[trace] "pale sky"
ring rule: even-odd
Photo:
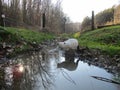
[[[113,6],[113,5],[117,5],[119,2],[119,0],[62,0],[62,5],[63,11],[66,15],[67,13],[68,18],[69,16],[70,18],[73,22],[82,22],[83,18],[87,16],[91,17],[91,13],[93,9],[96,15],[98,12],[105,10],[103,9],[107,9]]]

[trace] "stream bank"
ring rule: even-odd
[[[53,48],[57,46],[57,42],[65,40],[69,38],[60,37],[56,37],[51,34],[40,33],[28,30],[13,28],[9,28],[11,27],[6,28],[6,30],[0,27],[0,41],[1,39],[0,46],[0,63],[4,63],[5,62],[7,58],[11,58],[15,56],[20,54],[21,53],[26,53],[30,51],[37,51],[41,50],[41,49],[49,46],[53,47]],[[92,49],[85,47],[80,47],[80,49],[81,50],[77,51],[77,57],[79,57],[79,59],[90,64],[92,64],[106,69],[110,72],[114,73],[119,72],[120,64],[120,57],[119,55],[115,55],[111,56],[105,53],[99,49]]]
[[[97,49],[90,49],[86,47],[79,47],[81,48],[77,51],[76,52],[76,57],[80,57],[79,58],[81,61],[89,63],[89,65],[93,65],[98,66],[102,68],[105,68],[108,72],[113,73],[117,74],[115,73],[120,72],[120,56],[118,55],[111,56],[106,54],[107,53],[103,53],[101,50]],[[10,48],[7,48],[5,54],[7,58],[12,57],[16,55],[20,55],[18,54],[23,53],[21,54],[33,51],[39,51],[44,48],[49,47],[55,48],[57,47],[57,43],[58,41],[62,41],[64,40],[60,38],[56,38],[58,39],[48,40],[43,42],[39,44],[31,44],[30,48],[31,46],[31,48],[24,50],[22,50],[18,52],[14,52],[14,47],[16,46],[7,46],[7,45],[5,46]],[[2,63],[1,59],[2,60],[4,61],[4,59],[6,59],[4,55],[4,57],[2,56],[0,60],[1,62]],[[2,47],[4,47],[3,45]],[[2,50],[3,52],[3,49]]]
[[[86,47],[85,48],[81,48],[79,52],[78,53],[79,59],[83,61],[83,62],[87,62],[89,65],[93,65],[106,69],[108,72],[116,74],[118,72],[120,72],[120,68],[119,70],[120,66],[120,56],[118,55],[111,56],[106,54],[107,53],[103,53],[101,50],[97,49],[90,49]]]
[[[90,64],[91,64],[102,67],[113,73],[116,73],[114,72],[119,71],[120,65],[120,56],[118,55],[111,56],[106,54],[107,53],[103,53],[100,49],[90,49],[86,47],[80,47],[80,49],[81,50],[77,51],[77,55],[79,58],[79,59],[89,63]],[[47,40],[39,44],[33,43],[29,43],[28,42],[29,48],[25,49],[22,49],[23,47],[21,46],[28,43],[27,42],[23,41],[25,42],[20,42],[23,44],[13,45],[7,45],[7,43],[0,44],[0,58],[9,57],[7,58],[12,57],[18,54],[27,52],[32,51],[37,51],[41,50],[41,49],[49,46],[50,48],[50,46],[54,48],[55,47],[57,47],[57,42],[66,40],[61,38],[55,38],[57,39]],[[18,48],[22,50],[18,51],[15,51],[16,49],[17,48]],[[3,53],[3,57],[2,55]]]

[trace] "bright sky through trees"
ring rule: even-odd
[[[63,0],[62,2],[62,6],[64,13],[66,13],[69,18],[70,16],[70,19],[74,22],[82,22],[83,18],[87,16],[91,16],[91,13],[93,9],[95,11],[95,15],[96,14],[101,11],[103,10],[111,7],[118,4],[119,2],[119,0]]]

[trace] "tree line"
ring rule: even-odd
[[[110,8],[104,10],[98,13],[94,16],[94,23],[95,21],[94,25],[96,29],[97,28],[100,26],[113,25],[120,24],[120,5],[116,6],[114,6]],[[91,25],[92,21],[91,23],[92,19],[93,18],[86,16],[83,20],[81,24],[81,28],[83,31],[86,30],[91,30]]]
[[[43,17],[42,19],[43,14],[45,14],[45,23],[46,25],[45,30],[49,32],[57,33],[61,33],[65,31],[63,29],[64,25],[64,21],[65,15],[62,10],[61,5],[61,0],[56,0],[56,3],[53,4],[51,0],[7,0],[3,1],[5,0],[0,0],[0,15],[5,14],[5,22],[6,26],[20,26],[25,27],[23,26],[30,27],[28,26],[33,27],[39,27],[39,30],[43,22],[42,21]],[[0,20],[1,21],[1,17]],[[1,22],[0,23],[1,26]]]

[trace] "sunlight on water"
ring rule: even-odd
[[[6,75],[4,80],[5,80],[7,86],[13,90],[120,90],[120,85],[96,79],[91,76],[93,76],[106,78],[111,80],[115,77],[113,75],[109,73],[104,69],[97,67],[93,65],[90,65],[80,60],[76,57],[72,57],[75,56],[73,51],[72,55],[71,53],[60,51],[54,52],[53,53],[45,52],[44,50],[40,52],[33,52],[23,55],[21,55],[17,57],[12,59],[11,62],[12,62],[9,66],[5,68],[5,75]],[[13,66],[19,65],[20,62],[22,65],[22,67],[15,67]],[[15,75],[14,73],[15,71],[13,70],[18,70],[16,73]],[[7,87],[1,87],[4,88],[9,88]],[[23,72],[19,72],[20,69],[20,71],[24,71]]]

